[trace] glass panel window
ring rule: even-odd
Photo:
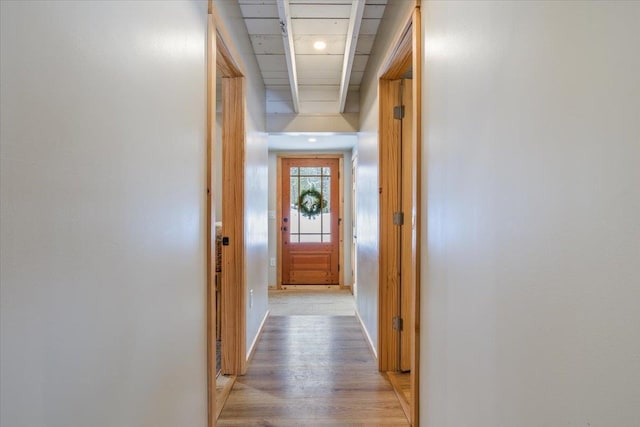
[[[330,233],[331,231],[331,214],[329,213],[323,213],[322,216],[322,233]]]
[[[300,175],[313,175],[317,176],[321,175],[321,172],[322,168],[318,167],[300,167]]]
[[[319,215],[313,218],[309,218],[303,215],[301,215],[299,219],[300,229],[300,233],[318,233],[318,234],[322,232],[322,223],[319,219]]]
[[[300,192],[299,194],[308,190],[313,189],[320,191],[321,183],[321,178],[319,177],[300,176]]]
[[[299,232],[299,211],[293,207],[290,209],[290,213],[287,227],[289,228],[291,236],[295,234],[297,235]]]
[[[330,204],[331,190],[331,167],[289,167],[290,183],[290,209],[288,221],[286,225],[289,229],[289,243],[312,243],[331,242],[331,208]]]

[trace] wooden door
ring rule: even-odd
[[[282,180],[281,184],[282,204],[280,221],[282,237],[282,285],[337,285],[339,281],[339,158],[285,158],[282,162]]]

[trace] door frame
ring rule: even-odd
[[[208,403],[208,427],[216,426],[216,370],[216,303],[215,280],[216,238],[213,225],[216,221],[214,197],[223,196],[223,235],[229,238],[230,243],[222,252],[222,317],[225,321],[222,330],[222,339],[225,343],[222,348],[222,374],[243,375],[246,370],[245,262],[244,226],[245,220],[244,191],[244,173],[239,174],[230,172],[245,169],[244,149],[245,145],[246,84],[244,67],[221,18],[211,0],[208,2],[207,53],[207,130],[206,153],[206,252],[207,361]],[[216,76],[218,72],[222,78],[222,158],[223,170],[222,195],[214,195],[215,183],[214,169],[215,165],[214,151],[216,136]]]
[[[283,159],[291,158],[310,159],[339,159],[338,174],[339,200],[339,224],[338,228],[339,236],[338,252],[339,266],[339,285],[340,289],[344,289],[344,219],[344,191],[342,178],[344,165],[344,156],[342,153],[332,154],[306,154],[282,153],[277,155],[276,202],[276,231],[277,237],[276,270],[276,287],[278,290],[283,289],[282,276],[282,234],[279,229],[279,225],[282,221],[282,163]],[[323,285],[304,285],[309,289],[326,288],[329,286]]]
[[[411,392],[408,417],[411,425],[417,426],[419,422],[420,298],[420,243],[421,163],[421,125],[422,51],[420,1],[416,0],[415,5],[401,29],[395,37],[381,68],[379,75],[379,149],[380,217],[379,230],[380,241],[378,354],[379,370],[385,372],[396,369],[398,333],[393,328],[393,320],[399,303],[398,286],[398,277],[400,269],[400,250],[404,257],[410,257],[403,265],[410,265],[409,271],[403,271],[403,277],[410,275],[410,298],[409,319],[404,319],[404,329],[413,336],[410,351],[411,363]],[[397,153],[400,141],[400,133],[392,110],[397,101],[391,82],[402,78],[411,66],[413,71],[412,86],[413,109],[404,113],[412,115],[412,155],[408,164],[399,165]],[[401,250],[399,243],[400,227],[394,225],[393,213],[396,209],[393,203],[399,201],[390,189],[397,189],[399,172],[410,168],[406,176],[410,177],[411,193],[410,209],[405,209],[404,225],[412,227],[411,238],[404,242]]]
[[[357,296],[357,232],[358,228],[357,217],[357,178],[358,158],[357,154],[352,156],[351,166],[352,170],[351,177],[352,182],[351,185],[351,205],[350,209],[352,218],[351,219],[351,228],[350,233],[352,233],[351,239],[351,261],[350,259],[351,267],[351,292],[355,299]]]

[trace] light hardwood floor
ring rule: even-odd
[[[269,318],[246,376],[238,377],[218,421],[219,426],[408,426],[407,422],[394,391],[385,376],[378,372],[376,363],[366,343],[355,316],[308,316],[273,316]]]
[[[355,313],[355,303],[354,298],[349,290],[269,290],[269,308],[272,316],[289,315],[342,315],[353,316]]]

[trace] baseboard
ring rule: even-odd
[[[263,332],[265,324],[269,315],[270,315],[270,310],[267,310],[267,311],[261,323],[258,331],[248,351],[246,360],[248,365],[251,361],[255,352],[257,344]]]
[[[229,376],[219,375],[216,379],[216,420],[218,419],[222,411],[232,389],[236,379],[236,375]]]
[[[355,311],[356,318],[357,318],[360,325],[365,336],[370,349],[372,352],[377,361],[378,357],[377,351],[370,336],[366,327],[357,309],[357,307]]]
[[[410,404],[403,390],[399,380],[398,375],[404,375],[394,372],[386,372],[387,376],[392,386],[400,404],[406,417],[408,422],[410,422],[411,415],[410,410]]]
[[[279,289],[284,290],[298,290],[307,291],[314,290],[312,291],[333,290],[339,290],[341,289],[340,285],[284,285]]]

